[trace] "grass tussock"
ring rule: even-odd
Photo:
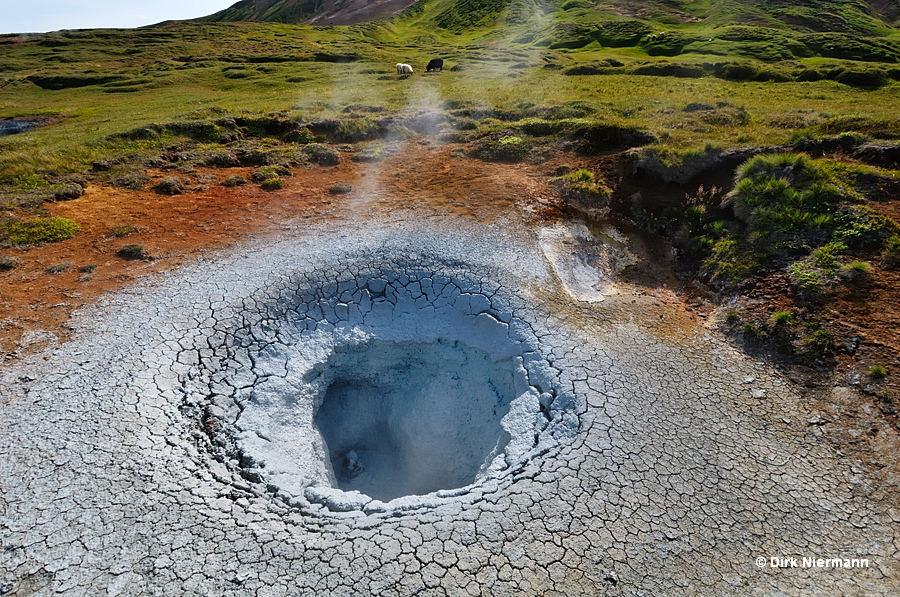
[[[0,226],[0,242],[10,245],[32,245],[47,242],[56,242],[69,239],[82,230],[80,226],[72,220],[60,217],[47,217],[21,221],[11,219]]]
[[[712,279],[734,277],[734,268],[728,257],[752,254],[760,265],[786,268],[798,290],[811,296],[835,281],[842,270],[846,277],[857,279],[869,271],[869,264],[851,258],[852,255],[874,255],[889,251],[889,241],[900,229],[896,223],[860,204],[865,199],[842,166],[826,160],[815,160],[804,154],[775,154],[755,157],[742,164],[736,173],[734,188],[724,202],[741,226],[736,232],[727,234],[718,243],[728,243],[731,251],[726,255],[715,245],[705,265]]]
[[[580,169],[549,180],[562,198],[567,202],[583,208],[594,209],[602,209],[607,207],[612,191],[603,180],[595,176],[593,172],[585,169]]]

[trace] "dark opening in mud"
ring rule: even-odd
[[[509,437],[500,424],[515,396],[512,360],[493,362],[487,352],[456,341],[441,341],[426,343],[373,340],[363,344],[339,348],[329,360],[325,374],[333,378],[313,419],[324,440],[338,487],[345,491],[356,490],[378,500],[387,501],[400,496],[425,494],[439,490],[462,487],[475,482],[507,444]]]

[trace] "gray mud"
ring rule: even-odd
[[[865,481],[806,425],[806,412],[789,382],[700,328],[666,339],[631,322],[644,303],[606,295],[599,304],[572,300],[542,252],[536,231],[472,225],[465,232],[427,224],[386,227],[346,224],[339,235],[301,227],[113,294],[75,319],[75,339],[2,376],[0,432],[0,589],[4,594],[293,595],[705,595],[792,594],[897,595],[897,513],[873,496]],[[332,486],[325,449],[309,466],[325,465],[325,475],[308,480],[277,458],[279,434],[300,425],[288,397],[303,381],[292,377],[299,354],[313,368],[334,358],[335,348],[373,341],[430,342],[441,339],[463,343],[520,372],[515,393],[530,406],[497,415],[511,431],[458,487],[383,501]],[[868,560],[868,567],[847,569],[802,567],[802,557]],[[358,280],[391,279],[401,292],[365,298]],[[332,382],[297,401],[311,423]],[[369,301],[380,304],[376,321],[352,312]],[[769,558],[794,556],[799,567],[771,568]],[[314,445],[314,423],[296,440]],[[423,280],[444,285],[439,293],[422,289]],[[266,399],[273,407],[245,421]]]

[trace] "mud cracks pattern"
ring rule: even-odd
[[[425,595],[579,594],[794,593],[893,594],[897,586],[897,543],[891,509],[869,495],[839,458],[803,430],[803,409],[787,382],[702,331],[677,343],[665,342],[632,324],[625,304],[619,316],[569,308],[530,231],[504,235],[486,227],[461,232],[409,225],[397,228],[358,228],[338,235],[300,228],[284,238],[243,248],[118,294],[81,316],[78,338],[3,381],[4,417],[0,423],[2,512],[1,582],[6,593],[280,595],[296,594]],[[530,430],[484,457],[469,484],[377,504],[346,499],[347,492],[299,490],[264,454],[254,456],[242,434],[266,432],[241,420],[259,397],[287,395],[264,389],[289,375],[283,364],[305,362],[320,371],[334,354],[373,342],[428,343],[439,338],[484,352],[518,376],[509,412]],[[757,556],[869,557],[868,570],[758,569]],[[421,286],[422,280],[447,281],[455,298],[443,305]],[[418,291],[434,309],[453,308],[452,326],[413,307]],[[367,323],[363,290],[392,307]],[[385,280],[382,290],[369,287],[371,280]]]

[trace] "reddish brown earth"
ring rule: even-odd
[[[50,214],[75,219],[83,230],[73,238],[20,251],[0,248],[1,255],[13,255],[20,261],[17,267],[0,275],[0,359],[12,359],[26,345],[51,338],[46,331],[63,341],[71,333],[66,324],[73,310],[140,277],[174,267],[205,252],[229,246],[248,238],[280,232],[283,222],[297,218],[327,220],[385,209],[398,214],[410,209],[419,214],[452,214],[484,220],[513,209],[537,209],[536,214],[552,215],[551,192],[543,169],[522,165],[499,165],[450,156],[451,146],[410,143],[399,153],[378,164],[358,164],[346,159],[338,166],[312,169],[296,169],[281,190],[266,193],[257,185],[227,188],[213,184],[205,191],[171,196],[92,185],[80,199],[46,205]],[[151,259],[130,261],[115,255],[120,247],[130,244],[141,244]],[[196,176],[210,175],[219,181],[239,173],[249,180],[250,169],[232,168],[197,171]],[[345,195],[332,195],[328,189],[337,182],[351,182],[355,191]],[[124,223],[138,227],[138,231],[123,238],[112,236],[111,229]],[[50,266],[71,261],[71,268],[57,275],[45,272]],[[79,272],[79,267],[97,265],[90,274]],[[164,173],[149,171],[159,180]]]

